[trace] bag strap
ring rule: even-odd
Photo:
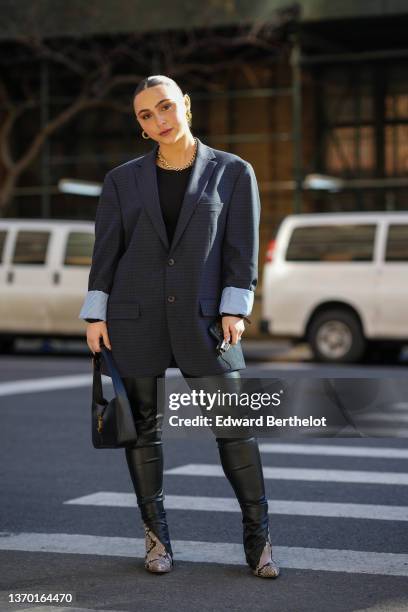
[[[99,405],[104,405],[108,403],[106,399],[103,396],[103,391],[101,375],[101,353],[95,353],[92,360],[93,362],[93,377],[92,396],[93,402]]]
[[[123,382],[115,365],[110,351],[101,343],[101,352],[96,352],[93,356],[93,398],[97,403],[102,404],[108,403],[103,397],[103,391],[101,375],[101,355],[104,359],[111,378],[114,390],[116,396],[122,396],[122,398],[128,400],[127,394]]]
[[[101,349],[104,358],[109,372],[111,377],[115,393],[117,396],[122,395],[127,399],[127,394],[122,380],[115,364],[110,350],[108,349],[102,344]]]

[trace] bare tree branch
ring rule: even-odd
[[[83,40],[45,40],[39,34],[28,37],[19,37],[14,41],[15,53],[2,55],[1,64],[10,66],[10,70],[0,82],[0,102],[4,111],[0,128],[0,214],[9,201],[20,176],[35,161],[46,141],[59,130],[85,111],[94,108],[109,108],[114,112],[131,113],[131,105],[122,102],[128,88],[136,85],[149,73],[153,58],[159,62],[161,72],[204,91],[218,92],[222,89],[224,75],[229,71],[241,72],[251,86],[257,87],[259,78],[253,66],[255,55],[257,65],[269,62],[287,43],[276,35],[280,27],[293,19],[294,12],[289,10],[280,14],[268,22],[260,21],[235,28],[190,30],[157,34],[133,34]],[[39,74],[40,64],[45,61],[49,64],[50,74],[57,74],[59,79],[67,79],[70,85],[70,100],[61,111],[56,112],[45,125],[39,125],[37,132],[28,142],[18,159],[13,159],[13,136],[16,126],[24,117],[26,112],[39,107],[40,99],[38,88],[39,78],[33,78],[33,72],[26,69],[29,64]],[[16,75],[16,67],[20,63],[25,69]]]

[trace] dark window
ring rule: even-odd
[[[287,250],[286,257],[287,261],[356,262],[369,261],[373,259],[374,244],[376,225],[348,224],[342,225],[326,225],[295,228],[291,236]]]
[[[66,250],[64,260],[64,265],[68,266],[72,265],[79,266],[90,266],[91,264],[94,242],[94,234],[87,232],[70,232],[68,236]]]
[[[315,172],[350,179],[367,179],[353,190],[311,192],[309,210],[315,212],[329,212],[406,210],[407,192],[399,186],[399,178],[407,175],[408,133],[408,81],[405,57],[394,61],[354,62],[319,64],[317,69],[310,72],[314,84],[315,118],[315,144],[308,172]],[[389,179],[383,189],[375,186],[374,179]]]
[[[6,240],[7,233],[5,230],[1,230],[0,233],[0,263],[3,263],[4,253],[5,244]]]
[[[408,262],[408,224],[405,225],[401,224],[394,224],[389,226],[387,238],[385,261],[392,262]]]
[[[46,260],[47,248],[50,237],[50,231],[35,231],[25,230],[18,232],[12,263],[17,264],[30,264],[37,265],[44,264]]]

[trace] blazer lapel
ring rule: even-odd
[[[167,250],[169,247],[167,233],[161,210],[159,196],[156,171],[156,152],[159,145],[156,143],[152,150],[140,159],[136,168],[137,184],[142,198],[145,209],[149,216],[154,227]]]
[[[171,247],[168,242],[167,233],[161,210],[157,181],[156,166],[156,154],[159,143],[155,144],[154,148],[141,159],[137,168],[138,185],[147,211],[154,227],[168,252],[173,251],[181,237],[214,170],[217,163],[212,149],[197,139],[197,153],[183,200]]]

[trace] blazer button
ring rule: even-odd
[[[172,258],[171,257],[168,261],[168,265],[173,266],[175,264],[175,260]]]
[[[173,302],[175,301],[175,297],[174,295],[170,295],[167,297],[167,301],[172,303]]]

